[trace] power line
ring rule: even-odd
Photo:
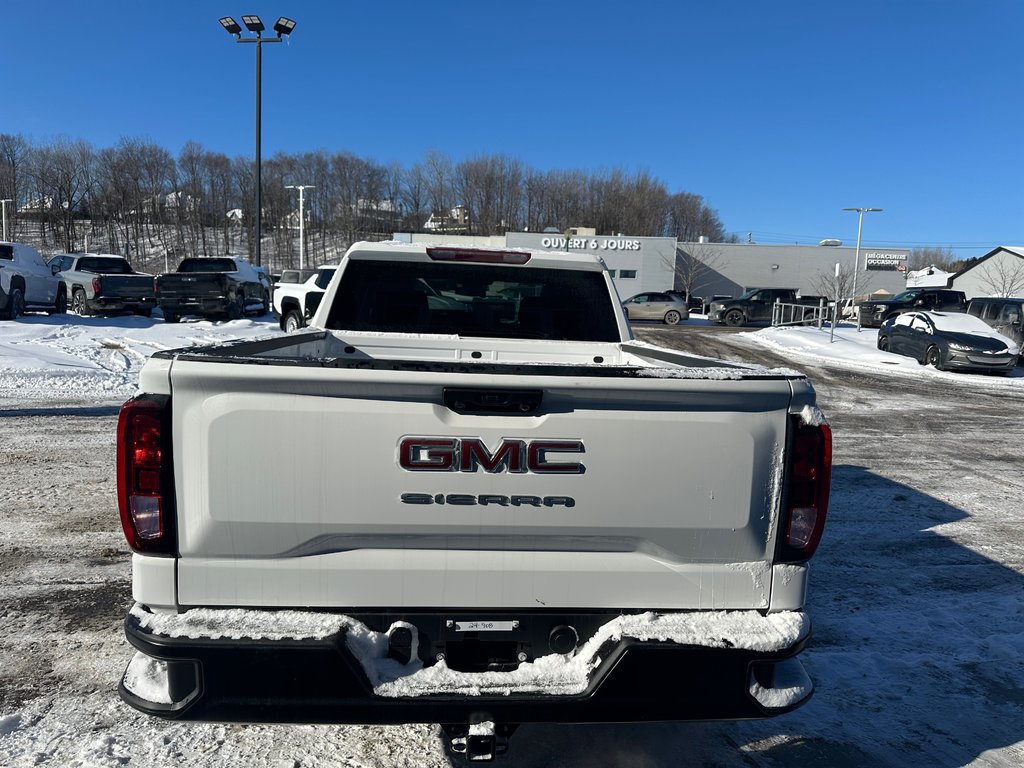
[[[1002,244],[1024,241],[1024,238],[1011,238],[1007,239],[995,239],[984,241],[936,241],[914,240],[882,240],[878,239],[862,240],[862,246],[905,248],[944,247],[960,250],[991,250]],[[755,241],[765,244],[774,244],[787,245],[791,244],[806,245],[817,245],[824,237],[752,230],[747,230]],[[734,233],[742,236],[742,231]]]

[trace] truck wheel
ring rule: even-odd
[[[245,298],[243,293],[237,293],[234,300],[228,304],[227,313],[228,318],[233,320],[243,318],[245,314]]]
[[[6,311],[3,316],[3,319],[15,319],[24,312],[24,300],[22,292],[20,288],[13,288],[9,294],[8,299],[8,303]]]
[[[679,312],[675,310],[669,310],[665,315],[663,319],[664,323],[668,325],[675,325],[680,322],[681,316]]]
[[[925,358],[925,364],[935,367],[938,370],[944,370],[940,350],[934,345],[930,345],[926,351]]]
[[[56,299],[54,308],[48,311],[49,315],[58,314],[66,314],[68,306],[66,291],[62,287],[58,292]]]
[[[742,311],[734,309],[727,312],[724,318],[726,324],[733,327],[738,327],[744,325],[744,317]]]
[[[81,316],[88,316],[93,314],[91,310],[89,309],[84,290],[80,288],[73,290],[71,308],[73,312]]]
[[[180,322],[180,318],[181,316],[177,313],[167,310],[163,310],[164,321],[167,323],[176,323]]]
[[[292,333],[297,331],[304,327],[304,322],[302,316],[298,310],[291,310],[286,313],[282,321],[282,329],[287,333]]]
[[[152,313],[152,308],[145,308],[143,309],[138,309],[135,314],[147,318],[151,317]]]

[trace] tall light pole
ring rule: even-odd
[[[304,189],[314,189],[316,185],[286,185],[286,189],[297,189],[299,192],[299,207],[300,219],[299,223],[300,239],[300,269],[304,268]]]
[[[255,159],[256,167],[255,256],[255,266],[261,266],[261,219],[262,215],[261,172],[261,52],[263,43],[279,43],[294,30],[295,22],[285,17],[280,17],[273,27],[278,36],[271,38],[263,38],[262,33],[266,28],[258,15],[243,15],[242,20],[249,32],[254,33],[256,37],[242,38],[241,28],[230,15],[219,19],[220,24],[228,33],[233,35],[238,43],[254,43],[256,47],[256,155]]]
[[[0,200],[0,207],[2,207],[2,241],[8,241],[7,228],[6,204],[14,201],[10,199]]]
[[[877,208],[849,207],[841,209],[845,211],[853,211],[858,212],[859,217],[854,269],[853,272],[853,282],[851,296],[855,302],[857,282],[857,273],[860,267],[859,256],[861,244],[861,239],[863,216],[864,212],[880,212],[884,209]]]

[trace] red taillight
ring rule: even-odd
[[[92,284],[94,295],[99,296],[102,292],[102,282],[101,278],[97,276],[92,279]]]
[[[443,247],[428,247],[425,252],[432,260],[522,265],[527,263],[531,257],[531,253],[523,251],[504,251]]]
[[[791,447],[787,481],[787,502],[785,524],[785,538],[780,547],[780,562],[797,562],[809,560],[816,550],[823,533],[829,500],[832,458],[832,436],[828,424],[808,425],[800,423],[796,428]]]
[[[122,527],[129,545],[134,551],[155,554],[174,554],[176,547],[173,525],[174,517],[169,429],[169,401],[168,397],[143,395],[128,401],[121,408],[118,424],[117,459],[118,501]]]

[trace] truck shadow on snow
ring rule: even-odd
[[[808,608],[815,633],[803,659],[817,687],[815,697],[799,711],[772,720],[731,723],[586,726],[524,725],[512,740],[512,764],[574,766],[601,765],[646,766],[679,765],[754,766],[964,766],[988,751],[998,751],[1024,740],[1024,575],[944,536],[940,526],[971,520],[967,512],[859,466],[842,465],[834,467],[832,500],[825,537],[813,563]],[[652,681],[651,696],[700,696],[701,691],[663,691]],[[1002,537],[1022,535],[1018,526],[1007,524]],[[983,544],[1000,539],[994,530],[979,539]]]

